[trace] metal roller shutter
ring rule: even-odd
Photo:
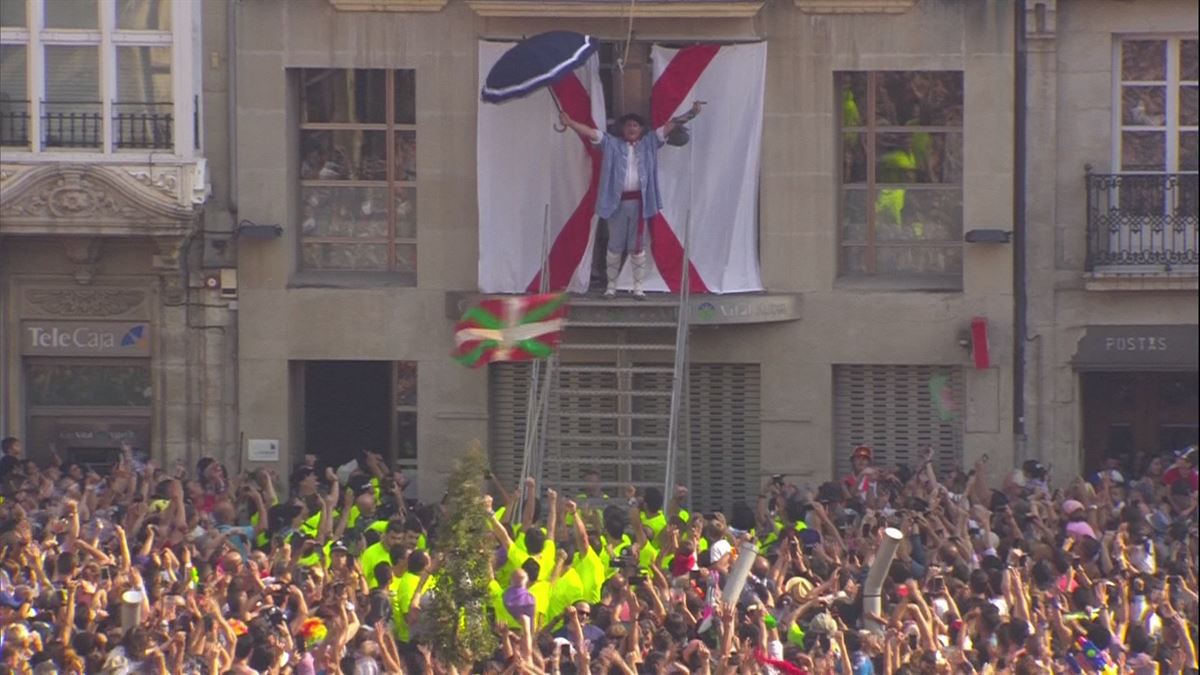
[[[761,480],[761,405],[760,366],[756,364],[694,364],[689,368],[690,468],[693,510],[719,510],[729,514],[734,503],[742,501],[753,507]]]
[[[489,452],[492,471],[510,491],[516,485],[521,473],[525,438],[527,398],[529,394],[530,370],[528,363],[501,363],[489,365]]]
[[[955,367],[903,365],[836,365],[834,369],[834,410],[835,432],[834,462],[836,474],[842,476],[851,472],[850,453],[855,446],[866,444],[873,449],[876,464],[886,466],[906,465],[915,468],[925,447],[933,448],[935,469],[941,474],[961,466],[963,434],[962,408],[964,400],[961,369]]]

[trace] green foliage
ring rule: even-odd
[[[447,514],[440,527],[437,548],[443,559],[431,610],[433,622],[431,640],[434,652],[442,662],[465,667],[490,655],[497,646],[494,630],[488,619],[489,591],[489,563],[493,550],[488,511],[484,505],[483,477],[488,467],[486,457],[477,441],[458,462],[448,481]]]

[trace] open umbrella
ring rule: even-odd
[[[505,52],[490,70],[481,93],[481,100],[490,103],[499,103],[526,96],[540,89],[549,87],[586,62],[599,46],[591,36],[569,31],[549,31],[523,40]],[[561,109],[553,90],[549,90],[556,106]]]

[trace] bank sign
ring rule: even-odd
[[[56,356],[144,357],[150,355],[150,328],[148,324],[140,322],[40,322],[24,322],[21,327],[22,341],[22,351],[23,355]]]

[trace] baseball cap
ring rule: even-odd
[[[1067,499],[1062,504],[1062,509],[1065,514],[1070,515],[1076,511],[1084,509],[1084,505],[1080,501],[1073,499]]]
[[[727,540],[720,540],[713,543],[709,548],[709,554],[710,564],[716,564],[728,554],[732,551],[732,546]]]
[[[0,593],[0,607],[5,607],[16,610],[20,608],[23,603],[10,592]]]
[[[852,450],[852,458],[863,457],[869,460],[872,459],[873,453],[872,449],[866,445],[859,445]]]
[[[334,542],[331,548],[331,552],[338,552],[349,553],[349,549],[344,540],[339,539]]]

